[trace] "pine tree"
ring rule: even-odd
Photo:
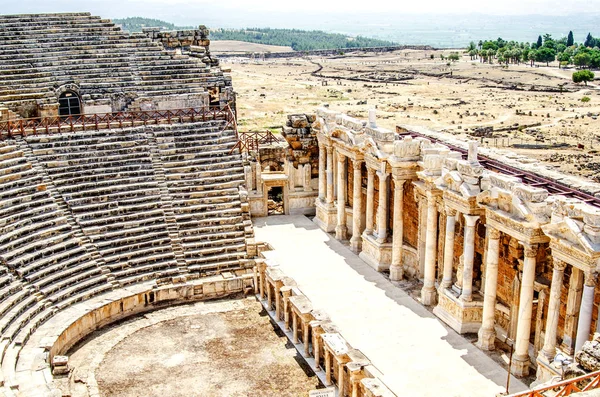
[[[541,48],[543,44],[542,36],[541,35],[539,36],[538,37],[536,45],[536,48]]]
[[[574,43],[573,32],[571,31],[570,30],[568,34],[566,46],[569,47],[574,45]]]
[[[588,34],[584,43],[585,47],[592,47],[594,43],[594,39],[591,34],[592,33],[588,33]]]

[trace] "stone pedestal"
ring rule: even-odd
[[[392,243],[380,243],[375,236],[363,234],[362,237],[362,250],[359,255],[360,258],[377,271],[382,271],[390,269],[392,254]]]
[[[477,332],[481,327],[483,307],[483,301],[478,294],[473,296],[471,301],[465,301],[461,299],[450,289],[439,289],[438,303],[433,312],[436,316],[457,332],[461,334]]]
[[[547,358],[541,351],[536,360],[537,365],[536,380],[537,384],[545,383],[553,378],[561,376],[562,368],[558,368],[554,366],[553,362],[553,358]]]
[[[316,215],[314,221],[321,229],[328,233],[334,232],[337,224],[337,208],[331,203],[324,203],[317,199],[316,202]]]

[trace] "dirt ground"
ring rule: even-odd
[[[232,70],[233,84],[238,94],[240,130],[275,128],[283,124],[287,113],[312,112],[325,102],[335,109],[366,120],[369,108],[378,108],[378,125],[394,130],[397,125],[418,125],[464,137],[475,136],[486,146],[508,147],[517,152],[551,164],[560,170],[600,181],[600,144],[597,119],[600,112],[600,92],[596,83],[576,86],[571,80],[572,70],[560,70],[556,64],[531,66],[527,64],[505,66],[483,63],[464,55],[458,62],[449,63],[439,57],[451,51],[418,51],[408,50],[381,54],[348,53],[340,56],[287,59],[248,60],[239,58],[223,60],[223,66]],[[493,131],[481,136],[481,128],[493,127]],[[590,102],[582,102],[583,97],[590,97]]]
[[[81,384],[96,385],[89,394],[97,391],[102,396],[140,397],[165,396],[173,397],[182,396],[240,397],[253,396],[307,396],[309,390],[316,389],[320,382],[305,364],[291,345],[286,345],[287,339],[276,332],[258,302],[253,299],[241,299],[234,302],[222,301],[225,309],[220,308],[208,310],[191,305],[165,309],[138,317],[104,331],[76,349],[70,357],[70,362],[74,369],[71,379],[71,391],[73,396],[87,395]],[[173,314],[158,313],[171,310]],[[93,365],[94,360],[100,361],[97,366]]]
[[[290,52],[294,50],[288,46],[278,46],[244,42],[232,40],[218,40],[216,41],[211,41],[210,46],[211,52],[216,54],[223,53],[235,53],[239,52],[243,53],[250,52]]]

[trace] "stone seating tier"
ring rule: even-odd
[[[236,141],[234,131],[224,130],[225,124],[222,120],[174,125],[137,127],[122,130],[29,136],[0,144],[0,246],[3,261],[0,268],[0,354],[7,357],[6,362],[16,362],[20,348],[40,325],[64,308],[103,292],[149,280],[167,280],[184,275],[192,278],[241,269],[247,261],[245,218],[239,188],[245,182],[240,154],[230,152]],[[1,370],[10,377],[16,369],[3,365]]]
[[[194,93],[205,94],[208,87],[223,87],[232,85],[230,79],[225,78],[220,69],[207,66],[198,59],[186,57],[174,57],[159,44],[141,34],[128,34],[110,22],[88,14],[75,17],[61,14],[54,17],[46,15],[32,15],[21,18],[0,16],[0,94],[0,102],[12,108],[23,102],[42,101],[46,103],[56,103],[54,88],[75,81],[79,81],[79,95],[92,100],[109,99],[112,94],[125,93],[139,97],[148,97]]]

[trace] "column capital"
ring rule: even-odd
[[[363,162],[365,162],[362,160],[354,160],[352,161],[353,165],[353,169],[356,170],[361,170]]]
[[[338,151],[336,151],[337,155],[337,159],[339,163],[344,162],[346,160],[346,156]]]
[[[435,206],[435,205],[437,201],[437,196],[433,194],[430,193],[432,192],[427,192],[426,201],[428,206]]]
[[[565,261],[555,258],[553,258],[553,269],[560,272],[564,272],[565,269],[567,264]]]
[[[394,190],[399,191],[403,191],[404,189],[404,185],[407,180],[394,176],[393,175],[394,186]]]
[[[386,172],[376,171],[377,176],[381,179],[386,180],[388,178],[389,174],[389,173]]]
[[[446,206],[445,209],[446,215],[449,217],[455,217],[457,213],[457,210],[453,208]]]
[[[464,215],[465,220],[466,222],[466,226],[469,227],[474,227],[477,221],[479,220],[480,216],[478,215]]]
[[[529,244],[521,242],[524,248],[524,256],[527,258],[535,258],[537,255],[538,245],[536,244]]]
[[[374,176],[376,172],[376,170],[368,166],[365,168],[367,168],[367,172],[369,176]]]
[[[595,272],[589,271],[585,271],[584,274],[584,285],[588,287],[595,287],[597,283],[597,273]]]
[[[331,155],[333,152],[333,147],[328,145],[325,145],[326,150],[329,155]]]
[[[490,226],[487,227],[488,233],[488,235],[489,239],[498,240],[500,237],[500,231],[497,229]]]

